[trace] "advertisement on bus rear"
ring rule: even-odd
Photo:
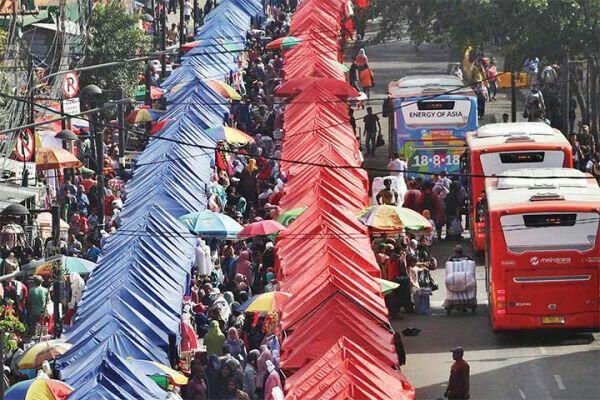
[[[443,95],[431,99],[431,96],[417,97],[396,100],[394,105],[395,109],[395,129],[397,137],[397,151],[404,157],[408,164],[409,177],[415,178],[420,176],[424,179],[429,179],[431,174],[438,174],[444,171],[451,173],[460,173],[460,160],[465,148],[465,136],[467,132],[477,129],[477,121],[476,98],[471,96],[457,95]]]

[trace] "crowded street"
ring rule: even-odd
[[[132,399],[190,400],[419,399],[597,399],[600,395],[600,218],[599,63],[592,36],[555,25],[561,46],[532,46],[539,36],[513,31],[521,17],[494,1],[476,7],[481,18],[507,12],[494,31],[475,26],[466,2],[430,4],[399,0],[168,0],[95,2],[76,1],[6,12],[4,63],[0,71],[17,89],[1,88],[0,271],[0,354],[3,361],[0,400]],[[570,15],[572,26],[600,19],[600,5],[572,1],[538,6],[540,16]]]

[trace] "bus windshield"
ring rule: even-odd
[[[497,152],[481,154],[480,158],[484,175],[497,175],[510,169],[533,168],[543,168],[562,167],[564,164],[565,152],[558,150],[545,150],[541,151]]]
[[[596,242],[600,216],[596,213],[560,213],[555,212],[551,213],[539,213],[507,215],[499,217],[508,250],[514,253],[554,250],[567,250],[588,251],[594,248]]]

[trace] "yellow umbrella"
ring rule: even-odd
[[[134,365],[141,372],[150,377],[157,376],[164,376],[168,378],[173,384],[178,385],[186,385],[188,382],[188,378],[180,372],[173,369],[167,366],[157,362],[147,360],[143,360],[128,358],[127,361]]]
[[[65,353],[72,347],[72,344],[66,342],[60,339],[56,339],[38,343],[27,350],[20,359],[17,365],[18,369],[22,370],[29,369],[37,369],[42,366],[43,361],[51,361]]]
[[[253,296],[253,297],[240,306],[240,310],[246,312],[270,312],[274,310],[292,296],[290,293],[278,291],[274,291],[272,292],[268,292]]]
[[[363,209],[358,216],[360,221],[372,229],[378,231],[392,232],[399,231],[403,228],[413,230],[431,230],[432,226],[427,219],[415,211],[407,208],[388,205],[379,205]]]
[[[224,81],[216,80],[208,80],[207,83],[208,85],[224,97],[233,100],[241,100],[242,98],[240,94],[232,87]]]

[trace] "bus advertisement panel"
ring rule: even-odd
[[[448,173],[459,173],[461,157],[465,147],[465,133],[477,129],[477,108],[476,97],[468,95],[442,95],[434,97],[426,95],[395,99],[393,103],[395,112],[394,125],[396,136],[396,150],[407,162],[409,172],[408,176],[414,178],[424,172],[438,174],[444,171]]]

